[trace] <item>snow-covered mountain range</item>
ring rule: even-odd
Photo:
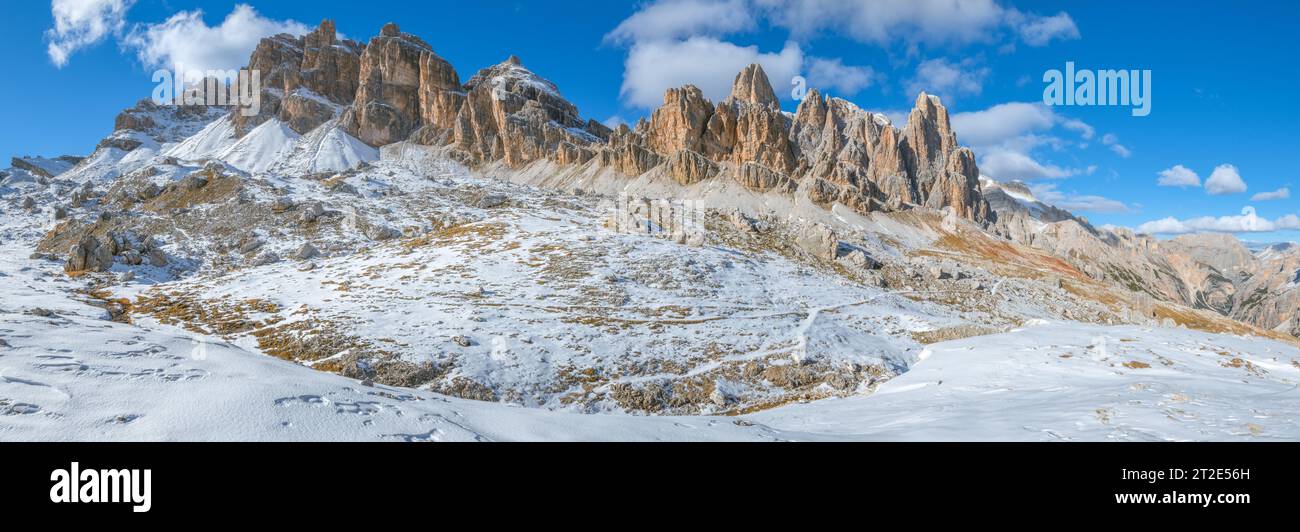
[[[1295,439],[1300,358],[1300,246],[1280,245],[1251,250],[1229,236],[1195,235],[1167,241],[1092,224],[1035,197],[1027,186],[981,178],[972,151],[959,145],[940,99],[922,93],[903,128],[848,101],[811,93],[794,114],[782,112],[761,66],[739,72],[731,95],[715,105],[690,86],[670,90],[649,120],[613,129],[583,118],[558,88],[513,57],[466,80],[427,43],[390,24],[366,44],[339,40],[328,20],[309,35],[265,38],[248,63],[264,73],[262,114],[249,117],[226,108],[161,106],[146,100],[119,115],[114,132],[86,157],[20,158],[0,174],[0,281],[0,439],[377,439],[422,440],[501,439]]]

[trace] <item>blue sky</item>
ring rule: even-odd
[[[1291,96],[1299,80],[1293,54],[1300,49],[1300,8],[1294,2],[1198,1],[1194,10],[1167,2],[1086,2],[978,0],[667,0],[648,2],[544,1],[424,2],[384,1],[242,2],[169,0],[58,0],[51,2],[6,0],[0,31],[8,80],[0,86],[10,126],[0,129],[0,156],[86,154],[111,130],[114,114],[150,93],[152,70],[172,57],[224,68],[238,67],[261,33],[312,26],[328,16],[348,38],[368,39],[388,20],[425,39],[466,78],[514,53],[533,71],[554,81],[584,115],[604,121],[633,121],[647,114],[663,88],[691,81],[717,99],[743,62],[762,61],[791,111],[790,80],[795,75],[865,108],[896,116],[909,109],[920,87],[942,96],[953,115],[961,142],[977,148],[983,173],[999,179],[1025,179],[1041,197],[1077,211],[1097,223],[1177,232],[1211,228],[1235,231],[1249,240],[1300,240],[1296,230],[1241,232],[1300,224],[1296,199],[1255,195],[1300,187],[1299,108]],[[1121,107],[1049,107],[1042,105],[1044,71],[1063,68],[1068,60],[1082,69],[1151,69],[1152,114],[1137,118]],[[1161,173],[1182,179],[1184,186],[1160,186]],[[1202,184],[1214,177],[1215,187],[1190,186],[1191,174]],[[1256,217],[1240,216],[1245,208],[1254,208]],[[67,55],[51,54],[51,44]]]

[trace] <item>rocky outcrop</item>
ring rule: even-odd
[[[691,84],[678,89],[671,89],[666,92],[663,105],[653,113],[646,137],[647,146],[660,154],[671,154],[683,150],[699,153],[704,151],[703,145],[709,120],[713,113],[713,104],[706,99],[698,88]]]
[[[719,171],[718,165],[697,152],[686,149],[681,149],[668,158],[667,164],[669,172],[679,184],[686,186],[711,179],[717,175]]]
[[[575,153],[573,149],[604,144],[605,130],[581,119],[575,106],[563,98],[555,85],[524,68],[517,57],[512,56],[504,62],[480,71],[464,85],[469,94],[456,119],[454,130],[454,147],[468,154],[471,161],[478,164],[499,160],[511,167],[519,167],[534,161],[548,158],[562,146],[582,160],[586,154]]]
[[[344,120],[345,128],[352,135],[372,146],[380,146],[406,140],[410,134],[422,125],[421,108],[421,63],[424,56],[432,53],[431,47],[416,36],[401,32],[396,24],[389,23],[382,28],[381,34],[371,39],[360,58],[359,83],[353,106]]]
[[[113,263],[113,251],[109,246],[104,244],[96,237],[88,235],[83,237],[71,247],[64,269],[69,273],[92,272],[101,272],[109,270]]]
[[[449,62],[448,62],[431,51],[422,55],[420,61],[420,81],[419,88],[420,118],[424,127],[429,128],[430,137],[425,144],[444,144],[451,138],[448,134],[455,125],[457,116],[465,100],[466,96],[457,73]]]
[[[663,158],[644,145],[643,138],[639,133],[633,131],[625,125],[620,125],[618,129],[614,130],[609,137],[607,146],[601,149],[599,153],[599,164],[604,167],[610,167],[626,175],[633,176],[644,174],[661,163]]]
[[[345,103],[353,101],[359,87],[362,46],[352,40],[338,40],[334,22],[330,20],[324,20],[315,31],[304,36],[302,40],[302,59],[296,76],[288,75],[285,81],[284,93],[293,93],[300,85],[333,102]]]
[[[733,171],[735,180],[746,187],[759,192],[778,191],[789,193],[794,191],[797,186],[795,182],[786,176],[772,169],[759,164],[750,162],[740,165]]]
[[[734,101],[747,103],[762,107],[777,107],[778,101],[767,76],[760,64],[751,64],[739,73],[734,81],[730,99]]]
[[[823,224],[817,223],[803,226],[795,236],[795,243],[799,248],[813,256],[825,260],[834,260],[838,254],[840,243],[836,233],[829,227]]]
[[[914,178],[924,202],[929,195],[931,187],[943,172],[949,162],[950,156],[957,148],[956,136],[951,129],[948,112],[937,97],[921,93],[917,99],[902,135],[901,143],[905,146],[903,152],[906,166]]]
[[[338,40],[333,20],[324,20],[315,30],[301,37],[284,34],[262,39],[250,58],[248,68],[261,72],[262,98],[260,113],[250,117],[237,112],[232,115],[237,136],[241,137],[266,120],[277,118],[301,135],[310,132],[338,115],[355,99],[360,79],[360,64],[363,46],[352,40]]]
[[[390,23],[365,45],[339,40],[333,23],[327,20],[305,37],[279,35],[262,40],[250,60],[250,67],[261,70],[266,91],[262,115],[234,118],[240,136],[262,121],[275,116],[301,134],[337,118],[344,131],[374,147],[405,141],[449,147],[457,159],[472,165],[495,163],[517,169],[543,159],[564,166],[595,164],[635,177],[662,166],[662,172],[684,186],[715,179],[725,174],[753,191],[788,193],[803,190],[814,203],[829,208],[838,202],[860,212],[924,207],[934,209],[952,208],[959,216],[978,222],[988,222],[993,215],[982,195],[973,153],[959,148],[945,109],[938,98],[921,93],[904,129],[897,129],[882,115],[868,112],[845,100],[824,97],[813,89],[794,115],[785,113],[762,66],[750,64],[735,77],[730,95],[716,104],[706,99],[699,88],[689,85],[666,91],[662,105],[634,128],[611,129],[581,117],[576,107],[561,96],[555,84],[529,71],[516,56],[480,71],[464,83],[453,66],[435,53],[429,44]],[[128,127],[147,127],[147,117],[129,113],[120,120]]]
[[[790,138],[791,120],[780,111],[768,80],[760,65],[754,64],[742,71],[736,78],[731,96],[718,105],[709,120],[705,154],[716,160],[737,164],[756,163],[788,175],[795,169],[795,159]]]
[[[973,152],[968,148],[962,147],[948,155],[948,162],[937,175],[928,190],[925,206],[935,209],[951,207],[963,218],[974,220],[983,220],[989,217],[989,207],[979,191],[979,173]]]

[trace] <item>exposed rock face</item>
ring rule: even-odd
[[[649,147],[659,153],[669,154],[684,150],[703,152],[703,140],[710,117],[713,112],[713,105],[706,99],[698,88],[691,84],[678,89],[671,89],[666,92],[663,105],[653,113],[646,141]]]
[[[730,98],[733,100],[765,107],[778,105],[778,101],[772,88],[768,77],[760,65],[756,64],[751,64],[738,74],[734,82]]]
[[[476,166],[497,162],[516,169],[544,159],[560,165],[600,165],[634,177],[663,165],[663,174],[686,186],[724,175],[757,192],[806,193],[813,202],[829,208],[837,202],[861,212],[925,207],[935,209],[951,207],[961,216],[982,223],[993,216],[981,193],[973,153],[959,148],[946,110],[936,97],[921,94],[904,130],[896,129],[884,116],[863,110],[849,102],[811,92],[794,115],[785,114],[762,66],[752,64],[736,75],[730,95],[714,105],[693,85],[666,91],[663,105],[634,128],[622,126],[616,131],[580,117],[577,107],[563,98],[555,84],[526,69],[516,57],[482,70],[463,84],[456,70],[425,42],[390,23],[365,45],[339,39],[331,20],[301,38],[283,34],[262,40],[250,60],[250,67],[263,71],[264,112],[256,117],[234,116],[238,136],[273,116],[303,134],[337,117],[344,131],[374,147],[405,141],[450,147],[458,159]],[[120,120],[125,127],[148,128],[148,113],[126,113]]]
[[[982,198],[979,188],[979,171],[976,165],[973,152],[968,148],[962,147],[951,153],[946,166],[935,178],[925,202],[925,206],[936,209],[951,207],[956,210],[958,215],[971,220],[985,220],[990,212],[987,202]]]
[[[845,100],[823,97],[813,89],[792,118],[781,112],[770,84],[760,65],[751,65],[738,75],[730,97],[713,107],[693,85],[669,90],[649,121],[612,139],[600,162],[636,176],[654,161],[633,147],[644,147],[669,163],[668,173],[681,183],[692,183],[712,172],[694,172],[707,167],[683,149],[730,169],[734,179],[756,192],[804,190],[816,204],[828,207],[838,202],[861,212],[921,206],[934,209],[952,207],[959,216],[982,223],[993,216],[979,188],[979,172],[972,152],[959,148],[946,110],[937,98],[922,93],[904,131],[896,130],[883,115],[870,113]]]
[[[360,79],[360,58],[362,47],[353,40],[338,41],[334,21],[324,20],[316,30],[303,37],[303,55],[296,81],[291,76],[286,80],[285,93],[292,93],[300,85],[334,102],[346,103],[354,100]]]
[[[685,149],[678,151],[668,158],[667,162],[670,173],[679,184],[686,186],[713,178],[719,171],[718,165],[697,152]]]
[[[735,179],[743,185],[751,189],[761,192],[776,190],[787,192],[795,190],[796,184],[786,176],[774,170],[756,163],[746,163],[741,165],[734,170]]]
[[[637,133],[632,131],[625,125],[621,125],[609,136],[608,145],[599,152],[599,162],[602,166],[611,167],[626,175],[634,176],[643,174],[661,163],[661,157],[643,145],[642,137]]]
[[[906,146],[904,150],[905,162],[915,179],[923,201],[928,198],[931,186],[938,179],[948,164],[950,156],[957,147],[956,137],[951,129],[948,113],[936,97],[922,93],[917,100],[903,132],[902,143]]]
[[[138,102],[135,107],[123,111],[115,118],[114,133],[101,141],[97,148],[113,148],[125,151],[132,151],[150,140],[159,143],[178,142],[196,133],[213,120],[228,112],[227,107],[194,105],[158,105],[149,97]]]
[[[450,63],[430,51],[421,55],[420,63],[420,83],[419,87],[420,117],[424,124],[438,134],[426,144],[444,144],[450,137],[446,134],[455,126],[457,115],[465,100],[465,95],[458,75]]]
[[[1211,311],[1266,329],[1282,328],[1281,332],[1292,334],[1288,329],[1300,313],[1300,283],[1295,280],[1300,271],[1300,248],[1272,247],[1253,254],[1236,238],[1229,235],[1207,234],[1187,235],[1165,241],[1119,228],[1100,229],[1091,226],[1087,220],[1037,200],[1023,184],[985,181],[982,188],[990,206],[996,210],[996,223],[989,227],[994,234],[1052,253],[1093,278],[1111,281],[1153,299]]]
[[[70,273],[85,272],[101,272],[109,270],[113,263],[113,251],[109,246],[104,244],[96,237],[88,235],[83,237],[70,249],[68,259],[65,265],[65,271]]]
[[[390,23],[381,30],[381,34],[371,39],[360,59],[360,81],[353,107],[345,121],[345,129],[359,139],[373,146],[380,146],[404,140],[421,125],[421,61],[425,54],[432,54],[432,50],[427,43],[412,35],[404,33],[394,24]]]
[[[237,135],[241,137],[270,118],[279,118],[295,131],[304,134],[313,130],[338,115],[346,105],[352,103],[358,90],[360,63],[363,47],[354,41],[337,39],[334,23],[325,19],[313,32],[301,37],[283,34],[263,39],[250,57],[249,69],[260,71],[263,89],[261,113],[255,116],[232,115]]]
[[[523,67],[517,57],[512,56],[504,62],[479,72],[465,84],[468,96],[457,117],[454,129],[454,146],[469,154],[471,161],[478,164],[500,160],[512,168],[549,157],[562,147],[568,152],[566,159],[586,160],[592,158],[580,150],[603,143],[604,130],[582,121],[575,106],[561,97],[556,86]]]

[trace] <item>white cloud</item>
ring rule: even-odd
[[[696,37],[683,41],[652,41],[633,45],[626,60],[622,96],[627,103],[642,108],[655,108],[661,104],[666,90],[688,84],[696,85],[711,100],[718,101],[729,95],[736,75],[749,64],[758,63],[762,65],[778,95],[788,94],[785,84],[799,74],[804,58],[799,46],[791,41],[779,53],[763,53],[755,46],[744,47],[707,37]]]
[[[847,66],[839,59],[810,58],[807,64],[807,76],[810,86],[825,90],[829,89],[844,95],[853,95],[870,86],[876,80],[876,73],[870,67],[856,66]]]
[[[1080,33],[1073,19],[1067,13],[1062,12],[1052,16],[1041,16],[1030,14],[1023,14],[1013,9],[1008,12],[1007,18],[1010,24],[1014,26],[1023,41],[1031,46],[1045,46],[1055,39],[1070,40],[1080,38]]]
[[[1102,143],[1110,148],[1114,152],[1123,158],[1128,158],[1131,156],[1131,152],[1128,148],[1121,144],[1120,144],[1117,136],[1108,132],[1102,139]]]
[[[943,58],[925,60],[918,65],[914,78],[908,84],[907,89],[910,96],[922,92],[938,95],[945,101],[949,101],[959,94],[978,94],[982,91],[984,82],[990,72],[989,68],[975,66],[973,61],[967,60],[955,63]]]
[[[1193,171],[1181,165],[1176,165],[1173,167],[1159,172],[1158,185],[1168,187],[1201,187],[1200,177]]]
[[[1009,102],[979,111],[956,113],[951,117],[952,125],[961,142],[974,146],[992,146],[1001,144],[1030,132],[1050,129],[1057,121],[1056,114],[1047,106],[1040,103]]]
[[[1061,125],[1066,129],[1077,132],[1084,140],[1089,140],[1093,138],[1095,134],[1095,130],[1092,126],[1077,119],[1061,119]]]
[[[993,149],[985,152],[981,157],[978,165],[982,172],[1000,181],[1016,180],[1025,181],[1041,179],[1059,179],[1073,176],[1079,174],[1078,170],[1064,168],[1050,164],[1040,163],[1025,153],[1006,149]]]
[[[1068,168],[1040,161],[1032,153],[1043,147],[1058,151],[1082,144],[1051,134],[1056,127],[1073,132],[1086,141],[1096,133],[1090,125],[1081,121],[1064,117],[1040,102],[1009,102],[978,111],[952,114],[952,124],[960,142],[973,148],[981,155],[980,170],[998,180],[1013,180],[1058,179],[1081,175],[1091,175],[1096,169],[1095,164],[1085,168]]]
[[[718,36],[754,28],[755,21],[745,0],[663,0],[647,6],[622,22],[605,37],[607,41],[624,43],[685,38],[697,36]]]
[[[52,62],[60,68],[66,65],[71,54],[79,49],[92,45],[111,35],[120,33],[124,27],[126,14],[136,0],[52,0],[51,10],[55,25],[45,33],[48,41],[47,52]]]
[[[990,33],[1003,23],[1006,12],[994,0],[754,0],[755,5],[776,25],[789,29],[797,38],[814,37],[830,32],[838,32],[859,41],[874,44],[888,44],[896,40],[902,40],[932,44],[965,43],[990,40]]]
[[[841,33],[861,42],[886,45],[898,40],[935,45],[995,42],[1006,28],[1032,46],[1043,46],[1054,40],[1078,39],[1080,34],[1072,18],[1065,11],[1049,17],[1025,13],[1013,8],[1005,8],[996,0],[754,0],[754,5],[776,25],[789,29],[796,38],[816,37],[829,32]],[[1014,48],[1013,42],[1003,46]]]
[[[1155,234],[1181,234],[1197,232],[1220,232],[1235,233],[1268,232],[1300,229],[1300,218],[1294,214],[1285,215],[1275,220],[1258,217],[1253,207],[1246,207],[1239,216],[1210,217],[1210,216],[1181,220],[1171,217],[1142,224],[1135,230],[1140,233]]]
[[[1289,187],[1283,187],[1274,191],[1257,193],[1252,197],[1252,201],[1271,201],[1285,199],[1290,199]]]
[[[1120,201],[1095,195],[1080,195],[1072,193],[1065,193],[1058,190],[1055,184],[1048,183],[1034,185],[1030,187],[1035,197],[1048,204],[1074,212],[1085,212],[1115,214],[1132,212],[1132,208],[1126,204]]]
[[[621,116],[617,115],[613,115],[602,121],[602,124],[612,129],[617,129],[621,125],[631,125],[628,121]]]
[[[1242,193],[1247,190],[1247,185],[1241,177],[1236,167],[1230,164],[1225,164],[1216,167],[1212,174],[1205,182],[1205,188],[1207,192],[1212,195],[1224,195]]]
[[[253,7],[240,3],[218,26],[207,26],[201,10],[179,12],[162,23],[134,27],[124,41],[126,47],[135,51],[141,62],[148,67],[170,68],[178,64],[187,71],[228,70],[244,67],[251,53],[262,38],[280,33],[303,34],[310,32],[312,28],[295,21],[278,21],[262,17]]]

